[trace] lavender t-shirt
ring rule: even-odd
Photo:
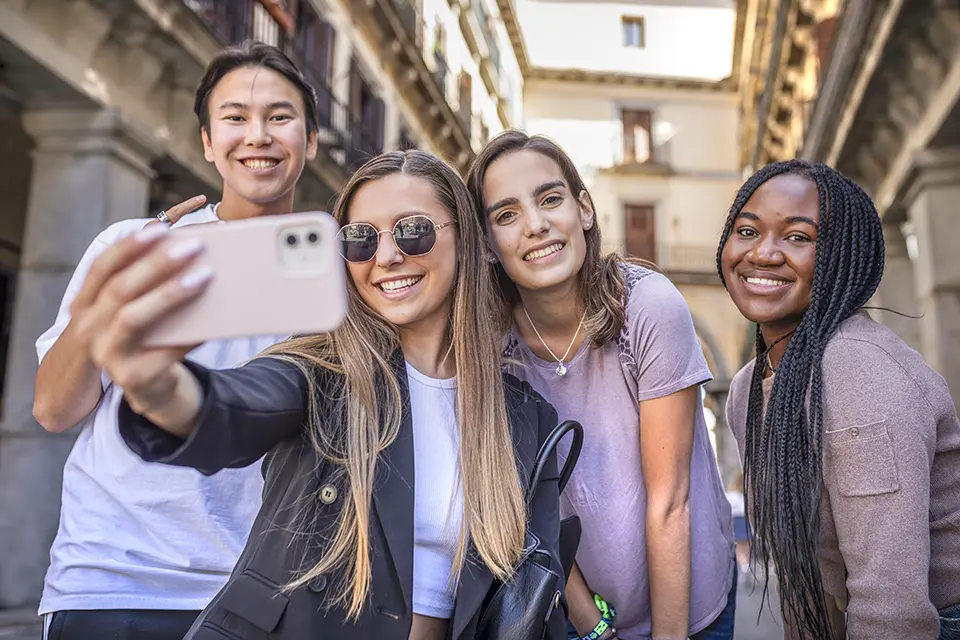
[[[623,640],[650,639],[651,617],[645,538],[646,494],[640,454],[639,402],[659,398],[712,379],[697,338],[689,310],[679,291],[662,274],[631,265],[625,269],[628,292],[624,329],[616,340],[594,349],[586,340],[568,364],[565,377],[556,375],[557,364],[534,356],[513,329],[504,355],[518,363],[509,365],[510,372],[527,381],[557,409],[560,420],[573,419],[583,424],[585,435],[580,459],[561,498],[561,516],[579,515],[582,525],[582,537],[576,560],[590,588],[616,607],[618,636]],[[692,568],[689,634],[707,627],[725,607],[734,575],[734,548],[730,505],[726,499],[700,405],[696,413],[690,487]],[[567,457],[568,441],[558,448],[561,459]]]

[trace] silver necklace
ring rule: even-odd
[[[541,343],[552,357],[557,361],[556,374],[560,377],[565,376],[567,369],[564,363],[571,350],[573,345],[576,341],[586,316],[586,310],[584,313],[577,329],[567,349],[562,358],[557,357],[544,340],[524,307],[522,308],[527,319]]]
[[[768,352],[766,356],[766,362],[767,366],[771,372],[775,374],[777,370],[773,365],[772,362],[769,352]]]

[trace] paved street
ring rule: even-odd
[[[735,628],[735,640],[778,640],[783,637],[779,614],[779,608],[776,604],[777,599],[775,586],[771,591],[761,611],[762,583],[754,587],[751,581],[741,581],[738,591],[738,597]],[[771,599],[774,604],[770,604]]]
[[[778,640],[782,637],[779,622],[779,616],[771,612],[769,605],[765,606],[758,623],[757,617],[760,610],[760,603],[762,590],[759,586],[754,588],[742,581],[738,593],[735,640]],[[8,612],[5,616],[0,612],[0,640],[39,640],[41,632],[37,618],[29,611],[22,610],[18,612]]]
[[[39,618],[35,614],[36,608],[0,611],[0,640],[40,640],[42,632]]]

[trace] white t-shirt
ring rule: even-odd
[[[462,498],[459,474],[459,440],[456,415],[456,379],[436,379],[425,376],[407,363],[414,442],[415,478],[413,592],[413,613],[444,619],[451,618],[454,610],[455,586],[450,579],[462,518]]]
[[[50,552],[51,560],[38,613],[42,614],[64,610],[121,609],[201,610],[223,586],[243,548],[261,502],[262,480],[259,462],[244,469],[226,470],[208,477],[194,470],[144,462],[125,445],[118,431],[117,414],[123,391],[103,375],[104,396],[95,411],[73,428],[81,430],[64,467],[59,530]],[[143,228],[150,219],[136,219],[117,222],[101,233],[87,249],[67,287],[55,324],[38,339],[36,346],[41,361],[69,323],[70,306],[96,257],[118,240]],[[188,354],[189,359],[215,369],[231,368],[244,362],[283,338],[274,336],[207,342]],[[216,206],[210,205],[183,217],[175,226],[217,221]]]

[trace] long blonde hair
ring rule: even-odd
[[[438,199],[456,221],[458,274],[453,291],[452,318],[446,335],[456,365],[460,476],[462,484],[463,516],[454,568],[458,577],[470,539],[497,580],[509,579],[522,551],[526,530],[526,508],[507,415],[500,359],[504,326],[489,322],[487,311],[495,307],[496,287],[482,257],[483,232],[465,186],[459,175],[439,158],[418,150],[382,153],[359,169],[341,191],[333,215],[345,224],[353,198],[362,186],[398,172],[428,180]],[[400,347],[396,329],[366,305],[351,280],[349,287],[350,311],[344,324],[331,334],[294,338],[263,353],[298,364],[310,382],[309,442],[317,453],[345,474],[348,488],[335,532],[323,550],[318,562],[286,586],[293,590],[332,570],[343,574],[343,583],[334,604],[343,607],[351,619],[359,617],[371,588],[370,514],[377,456],[396,439],[400,427],[403,397],[390,357]],[[346,407],[341,420],[331,419],[330,400]],[[339,381],[338,388],[318,384],[319,377]]]

